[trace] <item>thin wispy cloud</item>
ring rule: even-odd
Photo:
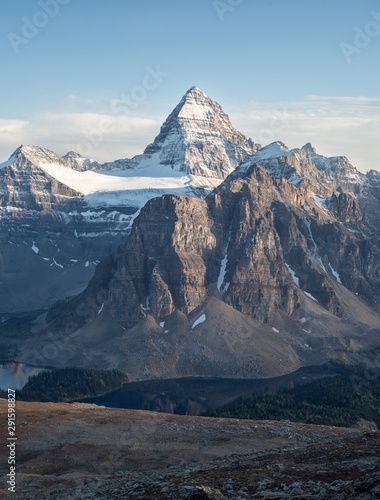
[[[380,106],[380,98],[372,98],[361,96],[357,97],[343,96],[325,96],[311,95],[307,95],[305,98],[306,100],[314,102],[331,103],[351,105],[376,105]]]
[[[371,169],[380,170],[380,163],[378,159],[378,132],[380,125],[380,99],[375,99],[368,97],[356,97],[306,96],[303,101],[287,102],[261,103],[251,102],[243,109],[230,113],[231,120],[236,128],[262,145],[278,140],[285,142],[290,148],[301,147],[307,142],[312,142],[320,154],[327,156],[346,156],[360,170],[365,172]]]
[[[328,96],[306,95],[302,101],[265,103],[251,102],[242,108],[233,110],[226,109],[235,128],[262,145],[278,140],[285,142],[291,148],[300,147],[307,142],[312,142],[320,154],[327,156],[344,155],[358,168],[364,172],[373,169],[380,170],[378,158],[378,132],[380,125],[380,99],[362,96]],[[143,104],[136,109],[131,109],[125,99],[121,98],[100,97],[92,99],[84,99],[72,94],[65,101],[70,103],[70,112],[37,113],[28,120],[0,120],[0,161],[4,161],[21,144],[40,145],[53,150],[59,154],[64,154],[70,149],[92,157],[101,162],[130,157],[141,153],[157,134],[170,109],[164,115],[153,106],[148,111]]]
[[[100,162],[133,156],[142,152],[148,143],[152,141],[159,130],[161,123],[160,118],[155,119],[147,116],[117,116],[100,113],[42,113],[34,115],[30,122],[13,120],[0,120],[0,162],[6,160],[17,147],[22,144],[37,145],[48,148],[62,155],[71,150],[86,153]]]
[[[113,115],[117,115],[129,113],[138,109],[152,106],[151,102],[146,100],[134,101],[123,96],[114,97],[110,96],[103,96],[95,98],[81,98],[72,94],[67,96],[67,101],[83,109],[101,111]]]
[[[12,120],[0,119],[0,134],[12,134],[19,131],[28,125],[28,121],[16,120]]]
[[[20,142],[20,138],[24,136],[29,125],[29,122],[21,120],[5,119],[0,119],[0,163],[7,159],[12,154],[13,150],[17,148]]]

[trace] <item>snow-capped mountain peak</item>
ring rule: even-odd
[[[327,197],[332,195],[336,191],[345,191],[356,194],[359,186],[363,184],[365,176],[358,171],[349,161],[346,157],[342,156],[327,157],[317,153],[315,148],[309,142],[298,150],[297,148],[290,150],[283,142],[275,142],[266,146],[247,158],[238,168],[238,170],[246,170],[255,163],[265,166],[272,178],[278,179],[285,178],[292,184],[298,185],[306,181],[314,193],[322,197]]]
[[[71,170],[82,171],[92,170],[96,169],[99,165],[95,160],[86,158],[75,152],[71,151],[62,157],[50,150],[39,146],[21,145],[15,150],[7,161],[0,164],[0,168],[13,165],[20,167],[28,163],[37,167],[43,168],[47,166],[53,166]]]
[[[283,143],[279,141],[270,144],[262,148],[253,155],[247,159],[247,161],[253,159],[258,162],[261,160],[268,159],[277,158],[283,156],[290,156],[294,153]]]
[[[214,101],[209,98],[206,94],[196,87],[192,87],[184,96],[176,110],[178,109],[178,113],[175,113],[179,119],[186,120],[210,120],[217,114],[224,115],[222,108]],[[227,118],[229,126],[233,127],[229,122],[228,117]]]
[[[23,158],[36,166],[40,166],[44,164],[57,164],[63,166],[69,166],[63,158],[52,151],[48,149],[38,146],[22,145],[18,148],[17,148],[11,156],[11,158],[19,159]]]
[[[184,99],[186,97],[191,97],[191,96],[195,98],[198,96],[199,97],[208,98],[207,94],[205,93],[200,89],[196,86],[192,86],[184,95]]]
[[[102,165],[100,169],[109,170],[127,170],[132,168],[136,170],[144,168],[147,163],[151,166],[155,164],[158,172],[167,166],[176,171],[198,176],[223,179],[230,173],[249,155],[261,148],[233,128],[228,116],[217,102],[209,97],[197,87],[192,87],[184,95],[162,126],[160,132],[153,142],[145,149],[144,154],[131,159],[120,160]]]

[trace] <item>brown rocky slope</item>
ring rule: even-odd
[[[25,499],[117,499],[205,499],[210,498],[242,500],[256,498],[331,499],[366,499],[379,498],[379,433],[356,429],[336,428],[279,422],[223,419],[178,416],[141,411],[112,409],[80,404],[27,403],[18,402],[16,406],[17,436],[16,495],[12,494],[12,498]],[[1,470],[4,478],[9,471],[6,448],[1,446]],[[0,415],[5,418],[8,403],[0,399]],[[10,498],[3,482],[0,498]]]

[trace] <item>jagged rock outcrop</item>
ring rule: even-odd
[[[272,204],[276,196],[273,183],[265,168],[254,164],[242,178],[237,177],[223,184],[208,200],[216,222],[216,228],[220,231],[219,258],[223,263],[217,278],[219,290],[223,293],[224,300],[238,310],[262,321],[270,321],[278,306],[290,315],[299,303],[299,294],[289,280],[289,275],[283,263],[283,253],[278,233],[275,228],[275,219]]]
[[[68,161],[72,169],[79,171],[93,170],[97,169],[100,165],[95,160],[86,158],[79,154],[73,151],[70,151],[62,158]]]
[[[127,243],[114,257],[114,271],[109,276],[112,286],[106,305],[113,317],[127,327],[131,327],[148,313],[160,320],[170,315],[176,309],[187,315],[201,305],[214,287],[226,303],[242,313],[265,322],[271,322],[279,310],[290,316],[307,296],[335,315],[342,316],[344,309],[333,281],[371,300],[380,283],[380,251],[377,243],[366,239],[365,226],[360,226],[362,218],[356,201],[351,195],[341,194],[337,200],[337,214],[340,222],[359,224],[354,233],[334,220],[335,210],[329,218],[316,203],[311,211],[312,195],[307,200],[307,193],[301,185],[298,189],[285,180],[279,182],[272,179],[264,167],[253,163],[250,168],[234,173],[206,200],[185,196],[167,196],[151,200],[136,219]]]
[[[244,169],[255,161],[265,166],[273,179],[286,179],[291,183],[298,186],[301,184],[319,199],[320,203],[325,204],[334,195],[339,196],[342,192],[354,198],[353,203],[357,202],[359,206],[355,209],[359,217],[359,207],[362,214],[366,213],[366,219],[373,225],[379,228],[378,212],[380,208],[380,174],[374,170],[364,174],[358,171],[345,156],[326,157],[317,153],[315,148],[309,143],[299,149],[289,150],[282,142],[276,142],[263,148],[244,161],[238,168]]]
[[[305,151],[312,154],[316,154],[316,149],[309,141],[308,143],[304,145],[301,149],[303,151]]]
[[[329,200],[328,198],[327,205],[328,209],[338,217],[340,221],[345,223],[356,222],[360,221],[363,219],[358,201],[351,195],[347,193],[341,193],[336,197],[335,192]]]

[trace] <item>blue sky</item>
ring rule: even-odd
[[[301,146],[310,140],[323,155],[344,154],[362,170],[380,169],[377,150],[380,120],[380,1],[326,0],[261,0],[141,0],[137,2],[117,0],[13,0],[2,5],[0,25],[0,56],[3,70],[0,82],[0,161],[4,161],[20,143],[38,144],[63,154],[69,149],[87,152],[101,162],[140,153],[158,132],[160,125],[188,88],[196,85],[221,104],[237,129],[263,144],[281,139],[291,147]],[[157,80],[147,79],[150,72],[158,70],[161,75]],[[358,29],[365,35],[358,38]]]

